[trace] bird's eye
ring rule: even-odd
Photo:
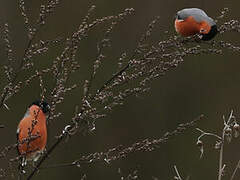
[[[200,29],[200,33],[202,33],[206,32],[206,30],[202,28]]]
[[[176,15],[176,19],[181,20],[181,18],[177,13]]]
[[[185,20],[180,16],[181,15],[176,14],[175,16],[175,20],[178,20],[180,22]]]

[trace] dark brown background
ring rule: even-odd
[[[178,124],[192,120],[201,114],[205,114],[205,119],[198,125],[204,129],[219,133],[222,127],[222,115],[227,115],[232,108],[237,116],[240,112],[239,91],[240,91],[239,60],[239,54],[227,50],[222,56],[216,55],[189,56],[179,67],[151,84],[152,88],[148,94],[139,98],[132,98],[127,101],[124,106],[116,108],[109,116],[97,122],[97,129],[92,136],[74,136],[66,143],[60,145],[43,166],[71,161],[83,155],[98,151],[102,151],[120,144],[127,145],[146,138],[158,138],[166,132],[174,129]],[[166,39],[168,35],[162,33],[167,30],[170,35],[175,34],[173,20],[176,11],[186,7],[198,7],[203,9],[213,18],[218,16],[224,7],[228,7],[230,11],[227,17],[229,19],[239,18],[239,2],[231,0],[212,1],[206,0],[172,0],[164,1],[150,0],[146,1],[132,0],[115,1],[111,0],[99,0],[91,1],[70,0],[62,2],[55,12],[47,21],[47,25],[42,28],[38,37],[40,39],[52,39],[59,36],[67,37],[77,28],[90,5],[94,3],[97,7],[95,17],[117,14],[129,6],[135,9],[135,15],[130,17],[116,29],[113,38],[113,46],[107,58],[110,64],[114,64],[123,51],[131,52],[136,45],[137,41],[149,22],[156,16],[160,16],[160,22],[154,34],[154,39]],[[172,179],[174,172],[172,166],[176,164],[184,178],[188,175],[193,179],[197,180],[204,179],[216,179],[218,163],[218,152],[213,149],[214,139],[208,138],[203,159],[199,161],[199,152],[195,144],[198,133],[194,131],[176,138],[152,153],[139,153],[130,155],[127,159],[116,161],[109,165],[100,163],[90,166],[63,168],[42,170],[34,179],[79,179],[85,172],[89,179],[120,179],[117,170],[119,166],[125,175],[137,168],[142,179],[149,179],[153,176],[163,179]],[[0,110],[2,124],[7,127],[0,132],[1,139],[0,143],[2,147],[15,142],[15,133],[18,122],[22,117],[29,103],[39,97],[38,82],[36,82],[8,101],[10,112],[4,109]],[[0,24],[8,22],[10,27],[16,56],[20,58],[26,45],[26,34],[16,1],[1,0],[0,11]],[[89,41],[84,41],[80,46],[78,58],[81,66],[80,73],[73,78],[81,82],[89,76],[88,71],[92,63],[93,58],[96,52],[96,41],[100,39],[96,31],[90,35]],[[82,91],[75,91],[66,98],[65,104],[58,109],[64,112],[63,116],[50,125],[49,135],[52,139],[64,126],[74,111],[74,105],[80,101]],[[239,143],[235,140],[232,144],[226,147],[226,155],[224,160],[227,164],[227,174],[231,173],[234,165],[239,158]],[[47,54],[36,59],[42,67],[46,67],[61,50],[60,46]],[[33,23],[37,17],[39,7],[44,1],[25,1]],[[106,61],[104,71],[99,74],[95,83],[97,87],[112,74],[114,70]],[[240,39],[238,34],[230,33],[216,36],[216,40],[224,40],[239,43]],[[0,52],[1,64],[5,62],[3,42],[0,42]],[[0,84],[1,89],[4,83],[1,79]]]

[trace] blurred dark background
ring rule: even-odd
[[[139,98],[129,98],[124,105],[115,109],[105,118],[98,121],[96,131],[91,135],[84,136],[78,135],[74,136],[65,143],[61,144],[43,165],[44,166],[67,162],[74,160],[89,153],[106,150],[120,144],[127,145],[146,138],[157,138],[161,136],[167,131],[173,130],[178,124],[192,120],[201,114],[206,116],[199,124],[200,128],[220,134],[223,126],[222,115],[228,115],[232,108],[238,118],[240,111],[239,90],[240,92],[239,59],[239,54],[231,51],[225,51],[223,55],[212,55],[190,56],[177,68],[151,84],[152,89],[149,93]],[[117,1],[109,0],[82,1],[77,0],[70,0],[61,2],[54,14],[48,18],[47,23],[39,32],[37,39],[52,39],[58,37],[67,37],[71,35],[81,22],[91,4],[98,6],[93,17],[99,17],[116,14],[128,7],[135,8],[135,14],[116,27],[112,40],[113,44],[103,68],[95,82],[97,88],[105,80],[109,78],[114,71],[113,67],[107,64],[114,64],[122,52],[126,51],[130,53],[135,49],[138,40],[150,21],[156,16],[160,16],[160,22],[153,35],[154,40],[167,39],[168,36],[175,34],[173,23],[175,13],[182,8],[191,7],[197,7],[206,11],[208,15],[214,18],[220,15],[221,10],[225,7],[230,9],[226,19],[239,19],[239,8],[240,2],[225,0],[218,1],[200,0],[174,0],[162,1],[150,0],[146,1],[132,0]],[[199,160],[200,153],[195,145],[199,133],[193,130],[170,141],[153,152],[132,154],[126,159],[113,162],[109,165],[101,163],[89,166],[49,169],[43,170],[33,179],[80,179],[81,175],[86,174],[89,179],[120,179],[116,169],[121,168],[124,175],[136,169],[139,171],[140,179],[150,179],[154,176],[160,179],[171,179],[174,175],[173,165],[177,166],[182,176],[197,180],[204,179],[216,179],[219,153],[213,148],[215,139],[207,138],[204,145],[206,144],[203,159]],[[38,82],[36,81],[8,101],[9,111],[5,109],[0,110],[2,124],[6,126],[0,133],[1,137],[1,147],[14,143],[17,124],[25,112],[26,108],[31,102],[39,97]],[[22,55],[27,43],[26,32],[19,11],[17,1],[1,0],[0,13],[0,20],[1,26],[8,21],[11,32],[11,36],[17,61]],[[87,77],[96,53],[96,42],[102,39],[97,32],[102,31],[101,27],[96,31],[90,33],[90,37],[81,43],[78,56],[81,68],[73,80],[78,79],[81,83]],[[59,107],[59,111],[63,111],[64,115],[49,126],[50,145],[55,135],[59,134],[66,123],[70,120],[74,110],[74,106],[80,102],[82,90],[75,90],[67,97],[65,103]],[[226,146],[225,151],[226,175],[230,175],[236,163],[240,157],[238,140],[234,140],[231,144]],[[30,23],[36,22],[39,12],[39,6],[46,1],[26,1],[27,12],[30,16]],[[34,58],[45,68],[62,50],[60,46],[51,50],[45,55]],[[217,36],[216,40],[224,40],[239,44],[240,38],[237,33],[226,33]],[[1,66],[6,60],[3,42],[0,42],[0,48]],[[4,82],[0,76],[0,89],[4,86]],[[169,31],[169,34],[164,34],[164,31]]]

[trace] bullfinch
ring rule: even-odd
[[[199,34],[201,39],[207,41],[212,39],[218,33],[217,26],[214,20],[210,17],[202,10],[198,8],[185,8],[187,9],[183,9],[177,12],[175,22],[175,28],[178,33],[183,36],[191,36],[197,34]]]
[[[20,122],[19,123],[17,130],[17,142],[18,140],[17,150],[20,156],[22,161],[20,167],[22,167],[26,165],[27,161],[32,161],[34,162],[38,160],[45,149],[47,141],[47,129],[46,122],[47,114],[50,110],[50,107],[48,103],[43,101],[35,101],[29,106],[24,116]]]

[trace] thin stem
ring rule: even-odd
[[[202,130],[198,128],[195,129],[201,132],[201,134],[198,138],[199,141],[203,136],[211,136],[215,137],[220,140],[222,140],[222,138],[216,134],[212,133],[209,133]]]
[[[39,161],[34,169],[28,177],[27,180],[30,180],[38,170],[41,165],[45,160],[48,156],[56,147],[64,138],[67,134],[66,132],[62,134],[54,144],[47,152],[40,161]]]
[[[222,139],[220,151],[219,156],[219,163],[218,176],[218,180],[221,180],[223,167],[222,165],[223,163],[223,158],[224,144],[225,129],[224,127],[222,135]]]
[[[218,180],[221,180],[223,171],[225,167],[225,164],[223,167],[223,160],[224,146],[224,142],[225,132],[227,128],[229,128],[231,121],[234,117],[233,114],[233,110],[231,110],[230,114],[226,123],[224,116],[223,118],[224,122],[224,126],[222,134],[222,141],[220,150],[219,159],[219,165],[218,176]]]
[[[105,82],[103,86],[100,88],[98,88],[100,89],[96,92],[99,93],[105,89],[109,83],[110,83],[117,77],[127,70],[130,66],[130,61],[125,67],[115,74],[109,79]]]
[[[231,180],[233,180],[236,174],[236,173],[240,166],[240,160],[239,160],[236,167],[235,168],[233,173],[230,179]]]
[[[176,173],[178,180],[182,180],[181,176],[180,175],[176,166],[177,165],[174,165],[174,169]]]
[[[29,39],[29,40],[26,47],[24,51],[24,53],[21,59],[20,65],[13,78],[11,83],[14,83],[15,82],[17,78],[19,73],[21,72],[24,62],[26,56],[28,51],[29,51],[29,47],[30,48],[33,41],[36,36],[36,32],[37,33],[36,31],[31,39]],[[4,102],[8,94],[9,90],[9,87],[4,93],[1,99],[0,104],[0,108],[5,104]]]
[[[71,126],[66,126],[66,131],[63,131],[63,134],[58,140],[44,156],[44,159],[43,159],[39,162],[34,170],[28,178],[27,180],[30,180],[36,172],[40,169],[63,167],[75,166],[79,167],[83,164],[89,164],[101,162],[104,162],[109,164],[111,161],[117,160],[135,152],[143,151],[145,152],[147,147],[148,147],[153,150],[151,147],[156,148],[161,144],[164,143],[171,138],[172,138],[182,133],[191,127],[193,127],[197,122],[203,118],[203,115],[202,115],[190,122],[185,124],[179,125],[176,129],[169,133],[166,133],[161,137],[157,139],[153,139],[152,141],[148,141],[144,140],[137,142],[134,143],[129,146],[124,147],[119,149],[118,147],[111,148],[104,152],[93,153],[88,155],[83,156],[79,159],[68,163],[64,163],[53,165],[48,166],[41,168],[39,168],[40,166],[43,162],[53,150],[63,139],[68,133],[67,129],[71,128]],[[138,146],[135,145],[138,144]]]

